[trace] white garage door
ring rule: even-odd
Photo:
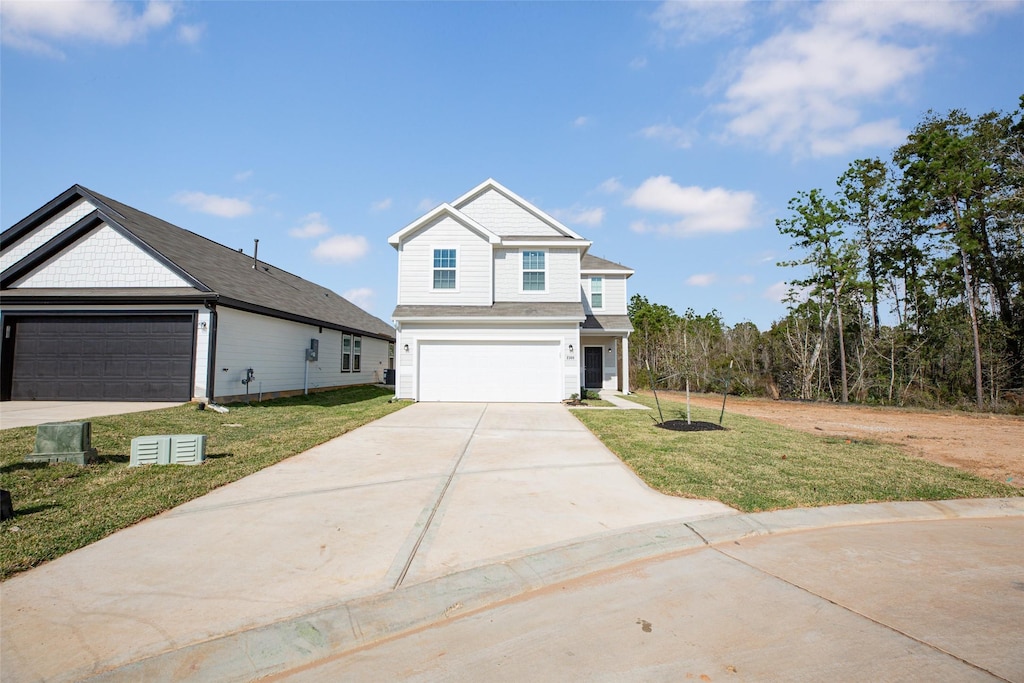
[[[442,342],[421,342],[419,346],[419,401],[482,402],[559,402],[562,398],[562,377],[559,342],[467,342],[446,341]]]

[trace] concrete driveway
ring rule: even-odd
[[[0,429],[6,429],[25,426],[35,426],[43,423],[85,420],[96,417],[148,411],[181,405],[181,402],[101,402],[79,401],[5,401],[0,404]]]
[[[168,661],[231,635],[245,634],[363,599],[373,601],[414,585],[431,591],[437,578],[468,570],[495,567],[575,542],[598,543],[611,534],[736,512],[720,503],[667,497],[651,491],[560,404],[415,404],[355,431],[10,580],[3,585],[0,679],[9,680],[74,680],[124,667],[108,675],[127,679],[168,678]],[[617,551],[613,544],[593,557],[567,555],[562,565],[568,576],[590,567],[613,566],[637,550]],[[246,662],[230,657],[223,671],[200,667],[192,673],[199,679],[244,680],[254,675]],[[541,585],[553,578],[551,563],[526,572],[525,587]],[[415,611],[403,617],[380,616],[389,629],[416,618]],[[298,637],[326,643],[319,631],[299,627]],[[653,537],[643,554],[657,552],[659,541]],[[479,585],[463,587],[478,600]]]

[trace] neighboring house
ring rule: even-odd
[[[0,349],[0,400],[95,400],[226,401],[243,397],[269,397],[340,386],[381,382],[386,368],[393,367],[394,329],[333,292],[249,256],[76,185],[0,235],[0,322],[3,332]],[[310,346],[318,346],[316,360],[306,360]]]
[[[495,181],[488,180],[456,200],[441,205],[388,238],[398,252],[398,304],[393,314],[398,342],[396,397],[427,401],[558,402],[580,392],[582,387],[628,391],[628,339],[632,329],[627,316],[626,280],[634,273],[630,268],[586,254],[592,243]]]

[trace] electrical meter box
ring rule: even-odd
[[[318,354],[319,340],[314,338],[310,342],[310,347],[306,351],[306,360],[309,361],[314,362],[318,360]]]

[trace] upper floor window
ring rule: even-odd
[[[433,289],[437,290],[442,289],[456,289],[456,276],[457,250],[453,248],[438,248],[433,250]]]
[[[592,309],[603,309],[603,277],[590,277],[590,301]]]
[[[522,251],[522,287],[523,291],[546,291],[546,284],[545,251]]]

